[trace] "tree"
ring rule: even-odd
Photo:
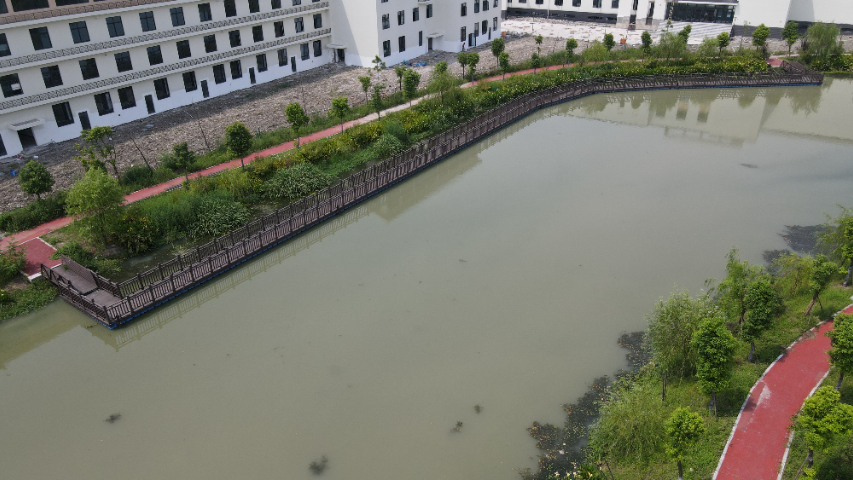
[[[542,35],[538,35],[534,37],[534,40],[537,46],[537,53],[541,53],[541,46],[543,42],[543,37]]]
[[[398,79],[399,91],[403,91],[403,79],[407,69],[404,66],[400,65],[395,65],[394,68],[395,75],[396,75]]]
[[[50,192],[54,184],[54,180],[52,176],[45,166],[34,160],[30,160],[21,170],[18,179],[20,185],[23,192],[32,195],[36,195],[40,201],[40,194]]]
[[[304,111],[300,104],[294,102],[288,105],[285,110],[287,120],[297,137],[296,144],[299,148],[300,142],[299,132],[303,126],[306,126],[310,120],[308,116]]]
[[[741,330],[742,335],[744,339],[750,341],[750,349],[747,361],[752,362],[755,350],[755,340],[771,323],[781,308],[781,298],[773,286],[770,277],[766,275],[761,275],[749,283],[745,289],[744,302],[746,312]]]
[[[725,325],[724,319],[719,317],[712,317],[702,321],[694,332],[691,344],[696,353],[697,361],[697,377],[699,381],[700,390],[711,396],[709,411],[713,408],[716,420],[717,411],[716,393],[727,386],[731,377],[734,364],[734,354],[737,347],[737,342]]]
[[[824,227],[819,239],[821,245],[829,254],[830,258],[837,261],[841,264],[848,263],[847,273],[843,285],[850,286],[853,275],[853,210],[840,206],[841,213],[835,218],[829,217],[827,222],[822,226]]]
[[[536,69],[540,67],[541,65],[541,61],[540,57],[538,53],[534,52],[531,56],[531,66],[532,66],[534,70],[534,74],[536,73]]]
[[[382,91],[385,87],[384,85],[375,84],[373,87],[373,94],[371,100],[371,105],[377,113],[378,117],[381,117],[381,112],[383,105],[382,99],[381,95]]]
[[[803,433],[808,447],[808,467],[812,468],[814,450],[827,451],[836,438],[848,436],[853,432],[853,405],[840,404],[840,393],[829,386],[825,386],[818,389],[812,397],[806,399],[797,419],[796,428]]]
[[[73,157],[80,161],[84,168],[87,172],[90,168],[100,168],[105,170],[107,163],[111,165],[116,179],[120,181],[120,176],[117,167],[118,153],[112,143],[113,131],[111,127],[105,126],[101,126],[81,131],[81,138],[86,142],[85,146],[74,144],[80,155]]]
[[[500,54],[504,52],[505,48],[505,43],[502,37],[496,37],[492,42],[490,46],[491,51],[497,62],[499,62]]]
[[[650,33],[646,30],[644,30],[641,36],[641,44],[642,44],[641,48],[643,55],[643,61],[645,56],[650,54],[652,45],[652,38]]]
[[[406,96],[409,100],[411,107],[412,99],[416,97],[419,84],[420,84],[421,75],[413,70],[408,68],[404,75],[404,92]]]
[[[791,48],[794,43],[799,39],[799,24],[794,21],[788,21],[782,31],[782,36],[788,46],[788,56],[792,55],[791,54]]]
[[[368,76],[359,76],[358,79],[361,84],[363,92],[364,92],[365,96],[365,101],[367,104],[368,98],[368,93],[370,89],[371,85],[371,78]]]
[[[802,50],[802,56],[805,62],[809,63],[815,60],[827,60],[843,53],[843,49],[838,39],[840,33],[838,27],[833,24],[826,24],[821,22],[817,22],[808,28],[807,33]]]
[[[667,421],[665,426],[667,437],[667,444],[666,448],[667,454],[677,461],[678,475],[678,479],[683,480],[683,476],[682,461],[687,450],[694,445],[705,432],[706,430],[704,422],[700,415],[691,411],[686,407],[678,407],[671,415]]]
[[[613,34],[607,32],[604,36],[603,40],[603,44],[609,53],[612,49],[616,44]]]
[[[669,63],[670,58],[674,58],[682,56],[686,50],[686,44],[680,35],[676,35],[666,31],[661,34],[659,42],[659,48],[662,54]]]
[[[834,319],[834,329],[825,334],[831,339],[832,348],[828,352],[830,358],[831,364],[839,370],[840,375],[835,390],[840,390],[845,374],[853,374],[853,315],[850,314],[838,313]]]
[[[479,54],[476,52],[469,52],[468,55],[467,63],[469,67],[469,73],[471,81],[474,81],[474,77],[476,69],[476,67],[480,60]]]
[[[348,97],[337,97],[332,100],[331,111],[332,114],[340,119],[341,132],[342,134],[344,130],[343,123],[344,118],[350,111],[350,107],[348,104]]]
[[[566,40],[566,44],[565,48],[568,54],[567,57],[567,65],[573,59],[574,55],[574,51],[578,46],[578,42],[574,38],[570,38]]]
[[[718,46],[720,54],[720,57],[722,57],[722,51],[729,46],[730,42],[730,36],[728,32],[721,32],[717,37]]]
[[[696,53],[697,57],[701,59],[709,59],[715,57],[717,50],[718,43],[716,38],[708,37],[703,39],[701,45],[697,48]]]
[[[692,25],[688,24],[677,34],[684,44],[686,45],[689,39],[690,34],[692,30]]]
[[[718,298],[720,306],[726,314],[729,320],[733,322],[736,320],[738,324],[742,323],[747,310],[745,300],[746,288],[750,281],[760,273],[760,267],[756,266],[752,266],[746,261],[740,262],[738,255],[738,250],[734,248],[729,251],[726,269],[726,278],[721,281],[718,287]]]
[[[195,160],[195,156],[193,152],[189,150],[187,142],[183,142],[173,146],[173,150],[172,154],[175,168],[184,170],[187,182],[189,181],[188,174],[189,169]]]
[[[226,146],[228,154],[231,158],[239,158],[241,162],[241,166],[245,168],[243,158],[250,152],[252,145],[252,135],[250,130],[241,122],[238,121],[231,124],[226,127],[224,145]]]
[[[808,282],[809,289],[813,295],[812,299],[807,308],[804,314],[809,315],[816,301],[823,308],[820,302],[819,296],[829,284],[833,276],[838,272],[839,268],[835,263],[830,261],[825,255],[819,254],[814,258],[810,278]]]
[[[510,68],[509,54],[506,52],[502,52],[498,58],[498,62],[503,75],[504,80],[506,75]]]
[[[446,62],[440,62],[436,65],[432,74],[427,88],[430,92],[439,94],[442,104],[444,99],[444,94],[454,86],[454,81],[448,72]]]
[[[122,191],[118,181],[110,177],[103,169],[90,168],[82,178],[69,189],[66,199],[66,210],[70,215],[78,217],[79,221],[87,228],[93,240],[99,242],[104,246],[108,243],[108,234],[111,221],[118,211],[124,200]]]
[[[459,52],[457,55],[457,60],[461,66],[462,68],[462,76],[464,79],[465,75],[465,68],[468,62],[468,53],[464,52]]]
[[[387,68],[385,62],[381,60],[379,56],[377,54],[374,59],[371,61],[374,65],[373,70],[378,72]]]
[[[766,57],[766,41],[770,34],[770,29],[766,25],[762,23],[753,31],[752,36],[753,41],[753,45],[760,49]]]

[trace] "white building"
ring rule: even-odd
[[[377,54],[389,65],[421,55],[432,49],[454,51],[489,40],[500,28],[498,0],[455,0],[449,1],[377,0],[0,0],[0,157],[14,155],[32,146],[78,138],[80,131],[93,126],[114,126],[149,116],[157,112],[190,104],[334,61],[369,66]]]

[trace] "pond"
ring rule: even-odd
[[[316,478],[309,465],[328,458],[322,478],[356,480],[379,478],[515,479],[518,469],[535,468],[537,451],[526,431],[533,421],[563,423],[561,404],[574,401],[592,380],[625,366],[625,352],[616,345],[619,334],[642,329],[655,301],[678,287],[698,292],[707,277],[721,277],[728,250],[737,245],[743,258],[760,264],[764,250],[787,248],[779,234],[789,225],[816,225],[839,204],[852,205],[853,131],[849,126],[853,81],[829,78],[823,87],[663,91],[595,96],[539,111],[304,235],[208,283],[119,330],[108,331],[60,300],[31,315],[0,323],[0,461],[5,479]]]

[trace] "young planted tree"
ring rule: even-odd
[[[692,25],[688,24],[677,34],[684,44],[686,45],[689,39],[690,34],[692,30]]]
[[[837,438],[848,436],[853,432],[853,405],[841,404],[840,399],[840,393],[829,386],[825,386],[818,389],[812,397],[806,399],[797,418],[796,429],[803,433],[808,447],[808,465],[810,470],[813,466],[814,450],[827,451]]]
[[[439,94],[442,105],[443,103],[445,93],[449,91],[454,86],[454,82],[447,69],[447,62],[439,62],[436,66],[431,76],[427,87],[430,92]]]
[[[382,91],[385,87],[384,85],[375,84],[373,87],[373,94],[371,100],[371,105],[376,112],[379,118],[381,116],[381,111],[383,106],[382,95],[381,97]]]
[[[189,183],[188,173],[191,166],[195,160],[195,156],[193,152],[189,150],[187,142],[183,142],[173,146],[173,150],[172,154],[173,158],[173,164],[176,168],[184,171],[186,180]]]
[[[651,53],[652,42],[652,38],[650,33],[646,29],[641,36],[641,48],[643,56],[644,61],[645,57]]]
[[[802,56],[805,62],[809,63],[815,60],[825,60],[843,54],[843,49],[838,39],[840,32],[838,27],[833,24],[827,24],[820,22],[816,22],[808,28],[806,38],[802,52]]]
[[[410,107],[412,105],[412,101],[417,95],[418,87],[420,83],[421,75],[413,70],[408,68],[404,75],[404,92],[410,103]]]
[[[574,56],[574,51],[578,46],[577,41],[573,38],[568,38],[566,42],[565,48],[567,52],[567,66],[572,60]]]
[[[535,74],[536,73],[536,69],[540,67],[541,65],[541,59],[538,53],[534,52],[531,56],[531,66],[533,67],[534,73]]]
[[[365,96],[365,101],[367,104],[368,100],[368,93],[370,89],[371,85],[371,78],[368,76],[359,76],[358,79],[361,84],[363,92],[364,92]]]
[[[348,97],[337,97],[332,100],[332,105],[331,110],[332,114],[340,119],[341,133],[345,132],[344,131],[343,124],[344,117],[350,112],[350,107],[348,104]]]
[[[762,54],[766,57],[766,41],[770,34],[770,29],[766,25],[762,23],[754,30],[752,34],[753,44],[756,48],[761,50]]]
[[[479,63],[480,59],[478,52],[471,52],[468,55],[467,64],[469,67],[469,71],[470,79],[473,83],[477,64]]]
[[[231,124],[226,127],[224,145],[226,146],[228,154],[231,158],[239,158],[241,162],[241,166],[245,168],[243,158],[250,152],[252,145],[252,135],[250,130],[241,122],[238,121]]]
[[[510,63],[509,54],[506,52],[502,52],[498,58],[498,62],[503,75],[502,79],[505,79],[505,74],[509,71],[510,67]]]
[[[834,319],[834,328],[825,335],[831,338],[832,347],[828,352],[832,365],[839,370],[840,375],[835,390],[840,390],[845,374],[853,374],[853,315],[849,314],[839,313]]]
[[[499,63],[500,54],[504,52],[505,48],[505,43],[502,37],[496,37],[492,42],[490,46],[491,51],[496,60],[497,63]]]
[[[374,65],[373,70],[378,72],[387,68],[385,63],[377,54],[374,59],[371,61]]]
[[[45,166],[34,160],[30,160],[21,170],[18,179],[22,191],[30,195],[36,195],[39,201],[41,194],[50,192],[55,182],[52,176]]]
[[[721,281],[718,287],[719,304],[728,317],[729,321],[737,321],[738,325],[743,322],[746,311],[745,297],[747,285],[760,273],[760,267],[756,266],[751,266],[748,262],[739,260],[737,248],[732,248],[729,253],[726,268],[726,278]]]
[[[676,35],[666,31],[661,34],[659,42],[659,48],[663,57],[665,57],[667,62],[669,62],[671,58],[680,58],[686,51],[686,44],[680,35]]]
[[[697,359],[697,371],[696,375],[699,381],[700,391],[710,395],[709,411],[713,408],[715,420],[717,416],[717,408],[716,393],[727,386],[730,380],[734,365],[734,354],[737,347],[737,343],[733,335],[726,328],[724,319],[719,317],[712,317],[702,321],[694,333],[691,344],[696,353]]]
[[[287,120],[293,130],[295,135],[297,135],[297,139],[296,143],[297,149],[300,145],[300,140],[299,131],[309,123],[310,119],[303,109],[300,104],[294,102],[288,105],[285,110]]]
[[[704,422],[700,415],[691,411],[686,407],[678,407],[671,415],[667,421],[665,426],[667,437],[667,441],[666,450],[668,455],[677,462],[678,476],[678,480],[683,480],[683,474],[682,461],[687,451],[705,434],[706,430]]]
[[[403,81],[407,68],[401,65],[400,65],[396,65],[395,67],[394,65],[394,70],[395,74],[398,79],[398,84],[399,88],[398,92],[403,90]]]
[[[116,216],[124,200],[121,188],[117,181],[109,176],[103,169],[90,168],[82,178],[69,189],[66,199],[66,211],[71,215],[76,217],[83,224],[91,239],[103,246],[107,245],[111,222]]]
[[[84,168],[87,172],[90,168],[97,168],[106,169],[106,164],[110,164],[116,178],[120,183],[120,176],[117,167],[118,153],[112,142],[113,131],[111,127],[105,126],[101,126],[81,131],[81,137],[85,143],[85,145],[74,144],[79,153],[74,158],[80,161]]]
[[[811,271],[811,276],[808,282],[809,288],[813,296],[804,314],[809,316],[816,302],[823,308],[819,298],[820,294],[824,291],[831,281],[833,276],[837,273],[839,269],[838,265],[828,259],[825,255],[819,254],[814,259]]]
[[[794,43],[799,39],[799,24],[794,21],[788,21],[782,31],[782,36],[788,46],[788,56],[792,55],[791,54],[791,48]]]
[[[828,222],[824,224],[824,228],[819,240],[822,247],[828,252],[831,259],[839,261],[841,265],[848,264],[847,273],[843,285],[846,287],[851,285],[851,277],[853,277],[853,209],[839,206],[841,210],[840,214],[834,218],[828,218]]]
[[[613,34],[607,32],[604,36],[603,40],[603,44],[609,53],[612,49],[616,44]]]
[[[462,69],[462,77],[464,80],[465,74],[465,68],[468,63],[468,53],[463,51],[464,52],[459,52],[457,55],[457,60],[460,65],[461,65]]]
[[[755,339],[771,324],[781,307],[781,298],[773,286],[769,275],[761,275],[749,283],[745,289],[744,302],[746,309],[744,321],[741,327],[741,333],[744,339],[750,341],[750,349],[747,360],[752,363],[755,350]]]
[[[718,45],[720,58],[722,57],[722,51],[728,47],[730,43],[730,36],[728,32],[721,32],[717,37],[717,41]]]

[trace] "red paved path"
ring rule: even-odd
[[[830,339],[823,334],[832,329],[832,322],[827,322],[812,330],[816,334],[793,345],[782,358],[772,364],[753,388],[735,426],[714,477],[715,480],[776,480],[788,442],[788,429],[791,423],[791,417],[797,413],[805,400],[829,371],[829,358],[826,352],[830,347]],[[853,304],[844,309],[845,314],[853,312]]]

